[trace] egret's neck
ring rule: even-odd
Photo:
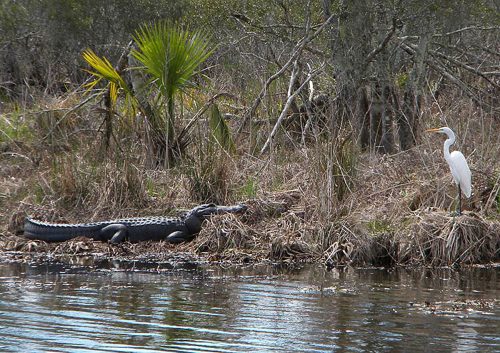
[[[443,146],[445,160],[449,161],[450,159],[450,146],[454,144],[455,140],[455,136],[449,136],[449,137],[444,143],[444,148]]]

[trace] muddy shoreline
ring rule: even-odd
[[[202,263],[241,265],[257,263],[279,263],[290,264],[313,263],[329,267],[343,266],[380,267],[408,266],[457,267],[464,265],[493,264],[500,262],[500,222],[486,219],[475,212],[465,212],[461,217],[454,217],[446,212],[435,210],[414,213],[398,228],[369,229],[346,219],[324,225],[307,219],[305,211],[296,206],[300,198],[295,193],[279,193],[273,199],[259,200],[247,200],[248,210],[244,215],[225,214],[215,216],[205,222],[199,235],[191,242],[175,245],[163,241],[134,243],[110,244],[81,237],[59,243],[49,243],[22,238],[22,213],[12,219],[7,233],[0,237],[0,249],[1,257],[10,261],[58,261],[70,258],[88,259],[91,263],[105,260],[138,261],[153,263],[167,263],[173,266]]]

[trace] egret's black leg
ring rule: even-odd
[[[460,216],[461,214],[461,208],[462,210],[461,201],[461,188],[459,183],[458,186],[458,200],[459,198],[458,207],[457,215]]]

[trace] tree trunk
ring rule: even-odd
[[[414,146],[417,141],[422,93],[425,75],[425,62],[427,55],[428,46],[430,39],[430,34],[426,34],[421,36],[418,47],[415,54],[414,64],[405,89],[402,105],[398,119],[399,134],[400,146],[401,150],[406,150]]]
[[[382,92],[382,109],[381,124],[382,132],[381,136],[379,152],[386,153],[392,153],[394,148],[394,136],[392,126],[393,124],[392,111],[390,108],[390,96],[391,90],[387,82],[383,85]]]
[[[345,0],[339,2],[339,16],[332,32],[333,44],[333,59],[335,70],[334,75],[338,91],[336,107],[336,114],[332,122],[333,133],[336,134],[339,127],[349,120],[354,131],[353,135],[364,150],[370,145],[369,137],[370,133],[369,127],[370,123],[370,106],[366,89],[366,74],[369,64],[365,61],[371,50],[370,46],[372,33],[372,17],[369,3],[352,0]]]
[[[368,149],[370,145],[370,107],[368,97],[367,89],[364,85],[358,89],[356,96],[356,109],[355,114],[358,118],[358,125],[356,130],[359,131],[358,138],[358,143],[360,147],[364,150]]]
[[[370,132],[369,134],[370,150],[377,151],[381,151],[382,128],[383,114],[384,106],[383,108],[382,90],[379,83],[377,82],[373,85],[371,97],[370,122]]]
[[[416,144],[417,136],[416,137],[418,117],[420,113],[420,98],[416,92],[410,88],[404,92],[402,111],[401,109],[398,119],[400,146],[401,150],[406,150],[412,147]]]

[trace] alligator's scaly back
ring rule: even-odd
[[[121,240],[126,237],[131,241],[135,242],[146,240],[159,240],[163,239],[172,232],[186,229],[183,219],[177,218],[154,217],[141,217],[137,218],[128,218],[97,222],[91,223],[63,224],[43,222],[29,218],[26,219],[24,229],[24,238],[43,240],[49,242],[59,242],[69,240],[81,236],[91,238],[95,240],[110,240],[117,232],[121,232]]]
[[[95,239],[99,239],[99,232],[103,227],[101,223],[68,224],[57,224],[39,221],[28,217],[25,221],[24,228],[24,237],[36,240],[43,240],[49,242],[62,242],[79,236],[83,236]]]

